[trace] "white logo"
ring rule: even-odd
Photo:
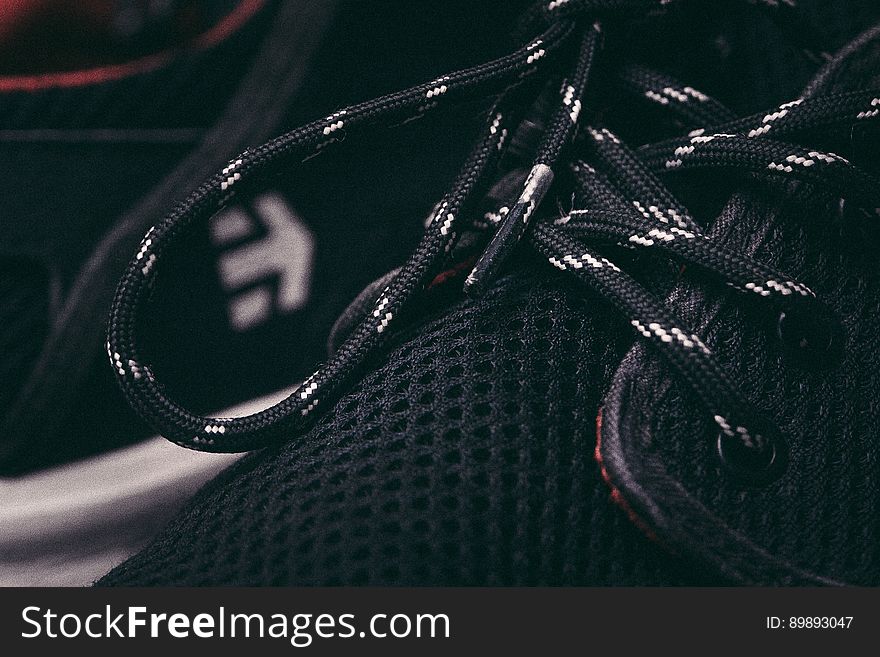
[[[241,206],[227,208],[213,217],[210,223],[210,234],[215,245],[221,248],[232,247],[223,251],[218,261],[218,272],[221,284],[229,296],[227,311],[230,324],[235,331],[246,331],[267,322],[274,313],[287,314],[303,306],[308,301],[315,247],[313,236],[301,219],[279,194],[271,193],[256,198],[252,203],[253,213]],[[277,276],[278,284],[277,298],[273,299],[270,279]],[[260,231],[261,226],[265,233],[256,239],[248,240]]]

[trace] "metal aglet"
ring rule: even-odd
[[[465,281],[464,290],[468,296],[477,297],[481,295],[488,289],[504,262],[511,254],[527,229],[532,215],[538,207],[552,184],[554,176],[552,169],[544,164],[538,164],[532,168],[524,184],[523,190],[517,201],[504,218],[495,234]]]

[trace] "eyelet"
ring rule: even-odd
[[[775,432],[764,430],[763,435],[768,438],[767,446],[760,451],[746,447],[740,439],[719,432],[716,444],[718,457],[725,471],[742,484],[749,486],[766,486],[780,478],[787,468],[789,456],[787,442]]]
[[[787,357],[796,365],[810,369],[823,369],[832,367],[839,363],[842,354],[843,332],[842,327],[825,305],[816,301],[806,301],[799,303],[790,303],[779,314],[776,325],[776,333],[783,346]]]

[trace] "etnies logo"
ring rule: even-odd
[[[225,209],[212,218],[209,228],[212,242],[222,250],[217,263],[219,279],[228,296],[227,311],[230,325],[234,330],[244,332],[265,323],[275,314],[287,314],[303,306],[309,298],[315,247],[314,237],[302,220],[279,194],[269,193],[258,197],[251,202],[250,207],[239,205]],[[272,280],[277,280],[277,294],[273,294]]]

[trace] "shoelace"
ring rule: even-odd
[[[794,99],[768,112],[738,119],[718,101],[663,74],[640,66],[623,66],[617,75],[620,88],[658,105],[688,125],[704,125],[685,135],[632,149],[603,125],[586,123],[592,117],[585,98],[603,39],[603,21],[625,14],[641,17],[664,13],[673,0],[541,0],[528,9],[520,24],[539,35],[506,56],[411,88],[347,108],[242,153],[148,231],[117,288],[110,315],[107,352],[129,403],[164,436],[183,447],[212,452],[246,451],[289,438],[305,429],[344,392],[369,355],[380,349],[398,319],[410,309],[456,254],[453,250],[464,231],[494,231],[464,285],[469,295],[483,292],[523,238],[551,264],[608,299],[689,383],[718,427],[718,447],[749,470],[771,472],[784,460],[785,442],[774,427],[732,381],[711,350],[675,313],[600,252],[604,244],[655,251],[705,270],[745,294],[759,295],[796,321],[788,324],[820,325],[820,333],[831,334],[834,319],[807,286],[754,259],[713,242],[662,181],[679,170],[720,167],[817,183],[856,203],[868,215],[879,214],[880,180],[839,156],[800,145],[794,141],[826,128],[875,119],[880,115],[880,89]],[[496,97],[482,133],[451,188],[433,212],[419,245],[380,293],[373,306],[326,363],[304,381],[292,395],[270,408],[241,418],[207,418],[192,413],[167,397],[137,339],[157,268],[190,229],[219,211],[238,195],[252,191],[279,170],[303,163],[348,135],[417,118],[438,106],[488,94]],[[524,124],[525,107],[555,79],[559,85],[518,199],[477,217],[477,200],[484,197],[517,129]],[[560,214],[537,212],[556,176],[572,179],[576,209]],[[787,3],[766,3],[801,38],[808,32]]]

